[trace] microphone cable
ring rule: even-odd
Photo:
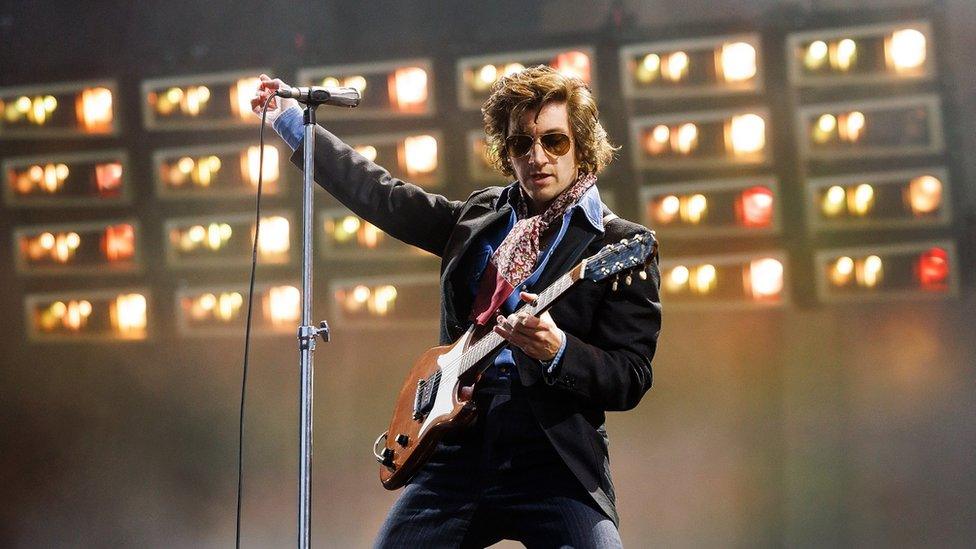
[[[255,284],[258,246],[260,232],[261,210],[261,201],[263,186],[264,140],[267,110],[271,100],[276,96],[271,93],[264,103],[261,114],[261,126],[259,132],[259,169],[257,189],[255,217],[255,232],[251,258],[251,265],[248,294],[244,346],[239,421],[238,468],[236,512],[236,529],[235,548],[240,549],[241,543],[241,530],[243,487],[243,450],[246,388],[249,359],[250,342],[252,322],[253,300]]]

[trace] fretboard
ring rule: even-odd
[[[546,310],[581,277],[585,262],[578,266],[558,279],[539,294],[536,304],[526,304],[518,311],[524,311],[537,317]],[[462,375],[506,343],[505,339],[492,330],[462,353],[458,360],[459,364],[458,373]]]

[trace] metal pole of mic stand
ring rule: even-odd
[[[302,283],[302,301],[301,324],[298,329],[300,357],[300,436],[298,548],[303,549],[310,549],[312,431],[313,391],[313,357],[317,336],[322,336],[325,341],[329,340],[328,324],[323,320],[318,328],[311,325],[312,289],[313,183],[315,110],[319,104],[309,101],[304,111],[304,159]]]

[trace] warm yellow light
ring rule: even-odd
[[[669,291],[674,292],[681,291],[690,280],[690,271],[686,266],[680,265],[672,269],[666,278],[666,284]]]
[[[367,86],[367,81],[364,76],[359,75],[350,76],[344,79],[344,86],[354,88],[358,90],[360,94],[364,93]]]
[[[231,320],[236,317],[243,303],[243,297],[239,292],[221,293],[217,301],[217,306],[215,310],[215,315],[218,319],[226,321]]]
[[[881,258],[876,255],[870,255],[857,265],[856,273],[856,277],[859,284],[865,287],[872,288],[880,284],[883,278],[883,263]]]
[[[258,244],[258,251],[263,256],[274,256],[284,254],[288,252],[290,248],[289,227],[289,222],[286,218],[279,216],[261,218],[261,229]]]
[[[826,42],[818,40],[811,43],[807,48],[804,57],[804,64],[808,70],[817,70],[822,67],[828,58],[828,46]]]
[[[210,97],[210,90],[205,86],[192,86],[186,89],[181,102],[181,110],[186,114],[192,116],[197,116],[205,109]]]
[[[117,296],[113,306],[111,316],[114,327],[124,336],[141,336],[147,326],[147,305],[146,298],[140,294],[132,293],[134,294],[124,294]]]
[[[841,116],[839,129],[841,139],[851,142],[855,142],[860,139],[866,125],[865,115],[859,111],[853,111]]]
[[[262,174],[260,146],[251,146],[242,154],[241,163],[245,181],[256,187],[258,183],[258,177]],[[264,153],[263,172],[263,179],[265,183],[273,183],[277,181],[279,177],[279,151],[274,145],[265,145]]]
[[[847,285],[851,282],[853,273],[855,268],[855,262],[851,257],[842,256],[832,263],[828,270],[828,278],[833,285],[841,287]]]
[[[367,248],[376,248],[383,234],[381,230],[375,226],[369,223],[366,223],[358,234],[358,243]]]
[[[520,63],[515,62],[511,63],[505,65],[503,71],[503,76],[508,76],[521,71],[525,69],[524,65]]]
[[[671,134],[669,126],[663,125],[658,125],[653,128],[652,131],[645,135],[644,143],[645,149],[649,154],[654,155],[663,154],[669,147],[669,143]]]
[[[851,213],[858,216],[863,216],[870,212],[874,204],[874,190],[872,186],[868,184],[859,184],[849,196],[848,208]]]
[[[406,172],[410,175],[428,174],[434,172],[438,166],[437,155],[437,141],[433,136],[427,135],[406,137],[403,143],[403,161]]]
[[[835,130],[837,123],[836,117],[830,114],[823,114],[818,118],[817,125],[817,129],[824,133],[828,134],[833,132]]]
[[[343,218],[343,219],[340,225],[339,225],[343,233],[347,235],[352,235],[356,233],[359,229],[361,225],[361,221],[358,217],[354,216],[347,216]]]
[[[707,213],[708,206],[708,202],[705,196],[701,194],[695,194],[687,198],[683,203],[682,219],[687,222],[694,224],[700,223]]]
[[[492,64],[485,64],[477,73],[476,87],[480,90],[487,89],[498,77],[498,71],[496,66]]]
[[[663,67],[662,71],[665,78],[674,82],[679,81],[687,75],[689,68],[690,61],[688,55],[682,51],[677,51],[672,53],[664,58]]]
[[[393,308],[397,295],[397,291],[395,287],[391,285],[385,285],[377,288],[372,293],[372,298],[369,302],[369,311],[380,316],[387,314]]]
[[[927,56],[925,35],[916,29],[906,28],[894,32],[886,42],[886,57],[890,66],[897,72],[908,72],[917,69],[924,64]]]
[[[821,204],[821,210],[823,214],[829,217],[835,217],[839,215],[844,211],[847,200],[847,195],[846,191],[843,187],[835,185],[830,187],[824,195]]]
[[[678,196],[673,195],[669,195],[661,198],[657,201],[656,208],[654,208],[654,217],[657,222],[665,224],[674,221],[677,217],[680,211],[681,202]]]
[[[363,156],[371,162],[375,162],[377,155],[377,150],[374,146],[368,145],[354,147],[356,151]]]
[[[54,235],[50,232],[46,232],[39,235],[38,242],[42,248],[42,249],[49,250],[53,248],[55,244],[56,240]]]
[[[659,74],[661,66],[661,59],[658,54],[650,53],[643,57],[643,58],[637,66],[635,74],[636,79],[643,83],[648,83],[656,79]]]
[[[277,286],[269,289],[265,303],[265,310],[268,318],[273,326],[279,326],[288,323],[293,323],[298,321],[300,316],[301,294],[299,290],[292,286]]]
[[[552,66],[563,75],[574,78],[578,78],[585,82],[589,82],[591,78],[590,60],[588,55],[582,51],[574,50],[559,53],[552,62]]]
[[[695,269],[694,274],[691,278],[691,288],[695,293],[702,294],[710,293],[715,287],[717,283],[717,270],[712,264],[704,264]]]
[[[352,290],[351,296],[354,302],[362,304],[367,302],[371,294],[371,290],[366,286],[362,285],[358,285]]]
[[[698,144],[698,127],[693,123],[685,123],[680,126],[677,132],[672,134],[672,148],[676,151],[682,154],[688,154],[694,150]]]
[[[720,58],[720,63],[721,73],[726,82],[740,82],[748,80],[754,77],[757,72],[757,53],[755,47],[745,42],[736,42],[734,43],[724,44],[721,49]]]
[[[259,78],[244,78],[238,80],[233,88],[231,88],[231,103],[233,112],[242,120],[251,121],[256,120],[251,109],[250,101],[253,98],[260,83]]]
[[[111,129],[114,116],[113,109],[113,95],[110,89],[102,87],[84,89],[78,98],[76,106],[76,113],[78,122],[84,130],[90,133],[106,132]]]
[[[775,298],[782,292],[784,284],[783,274],[784,270],[782,263],[774,258],[764,258],[751,261],[748,270],[749,275],[748,281],[752,296],[756,299],[764,299]]]
[[[851,39],[843,39],[837,43],[833,51],[834,55],[832,63],[835,69],[846,72],[856,63],[857,57],[857,45],[855,41]]]
[[[324,87],[331,87],[333,88],[342,86],[342,84],[338,78],[331,76],[322,79],[321,84]]]
[[[915,178],[910,181],[907,192],[909,205],[914,215],[925,215],[936,211],[941,207],[943,191],[943,186],[941,181],[936,177],[929,175],[924,175]]]
[[[395,107],[402,111],[415,111],[422,110],[428,98],[428,79],[427,72],[419,67],[406,67],[397,69],[391,76],[391,98]]]
[[[754,154],[763,150],[765,146],[765,121],[761,116],[754,114],[744,114],[746,115],[733,116],[730,122],[729,131],[729,139],[733,154],[738,155]]]

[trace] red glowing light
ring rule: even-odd
[[[589,84],[591,77],[590,58],[583,52],[574,50],[558,54],[554,60],[552,66],[558,71],[568,76],[577,77]]]
[[[752,228],[767,227],[772,224],[774,198],[771,189],[761,186],[755,186],[742,191],[736,201],[735,209],[737,217],[741,225]]]
[[[99,195],[103,197],[112,197],[118,195],[122,184],[122,176],[123,168],[121,162],[110,162],[96,165],[95,169],[97,190]]]
[[[949,268],[948,255],[945,249],[937,247],[933,247],[919,256],[915,266],[918,279],[923,289],[931,291],[946,291],[947,285],[949,274]]]
[[[120,224],[118,225],[110,226],[106,228],[102,240],[102,249],[107,259],[111,262],[129,260],[134,256],[135,248],[135,237],[133,225],[127,224]]]

